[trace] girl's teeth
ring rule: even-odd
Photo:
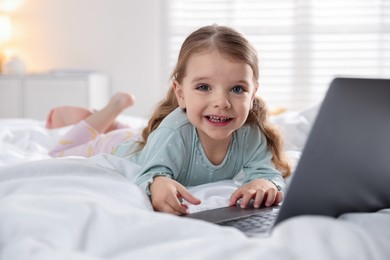
[[[209,119],[214,122],[224,122],[229,120],[229,118],[227,117],[223,117],[209,116]]]

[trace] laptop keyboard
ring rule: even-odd
[[[264,213],[250,216],[238,219],[226,221],[224,222],[218,223],[219,225],[232,227],[236,228],[245,233],[251,236],[252,235],[265,233],[269,233],[276,219],[278,211],[273,211]]]

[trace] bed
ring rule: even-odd
[[[105,154],[98,155],[90,158],[70,157],[55,159],[49,157],[46,152],[68,128],[45,130],[43,121],[28,119],[0,119],[0,260],[35,259],[60,259],[85,260],[110,259],[114,260],[129,259],[390,259],[390,208],[370,213],[349,213],[336,218],[313,216],[304,216],[292,218],[278,225],[269,237],[259,238],[249,238],[233,228],[223,227],[192,219],[154,212],[147,197],[132,181],[137,165],[132,165],[120,158]],[[295,166],[316,113],[317,106],[301,111],[284,113],[272,118],[286,136],[285,150]],[[190,188],[193,193],[204,201],[201,205],[189,207],[191,212],[199,211],[226,205],[228,197],[232,190],[232,183],[225,181]],[[141,127],[145,121],[141,118],[122,115],[120,119]]]

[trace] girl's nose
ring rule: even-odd
[[[222,108],[223,109],[227,109],[231,107],[230,101],[227,95],[225,94],[219,94],[215,96],[214,103],[214,107]]]

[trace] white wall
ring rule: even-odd
[[[167,82],[167,76],[163,75],[161,67],[162,35],[162,3],[158,0],[142,0],[137,1],[129,0],[24,0],[23,4],[16,10],[12,16],[14,24],[14,36],[11,45],[26,64],[29,72],[43,72],[54,69],[72,69],[95,70],[106,73],[110,76],[113,91],[128,91],[133,93],[137,99],[136,105],[125,113],[140,116],[149,116],[155,105],[165,93]]]

